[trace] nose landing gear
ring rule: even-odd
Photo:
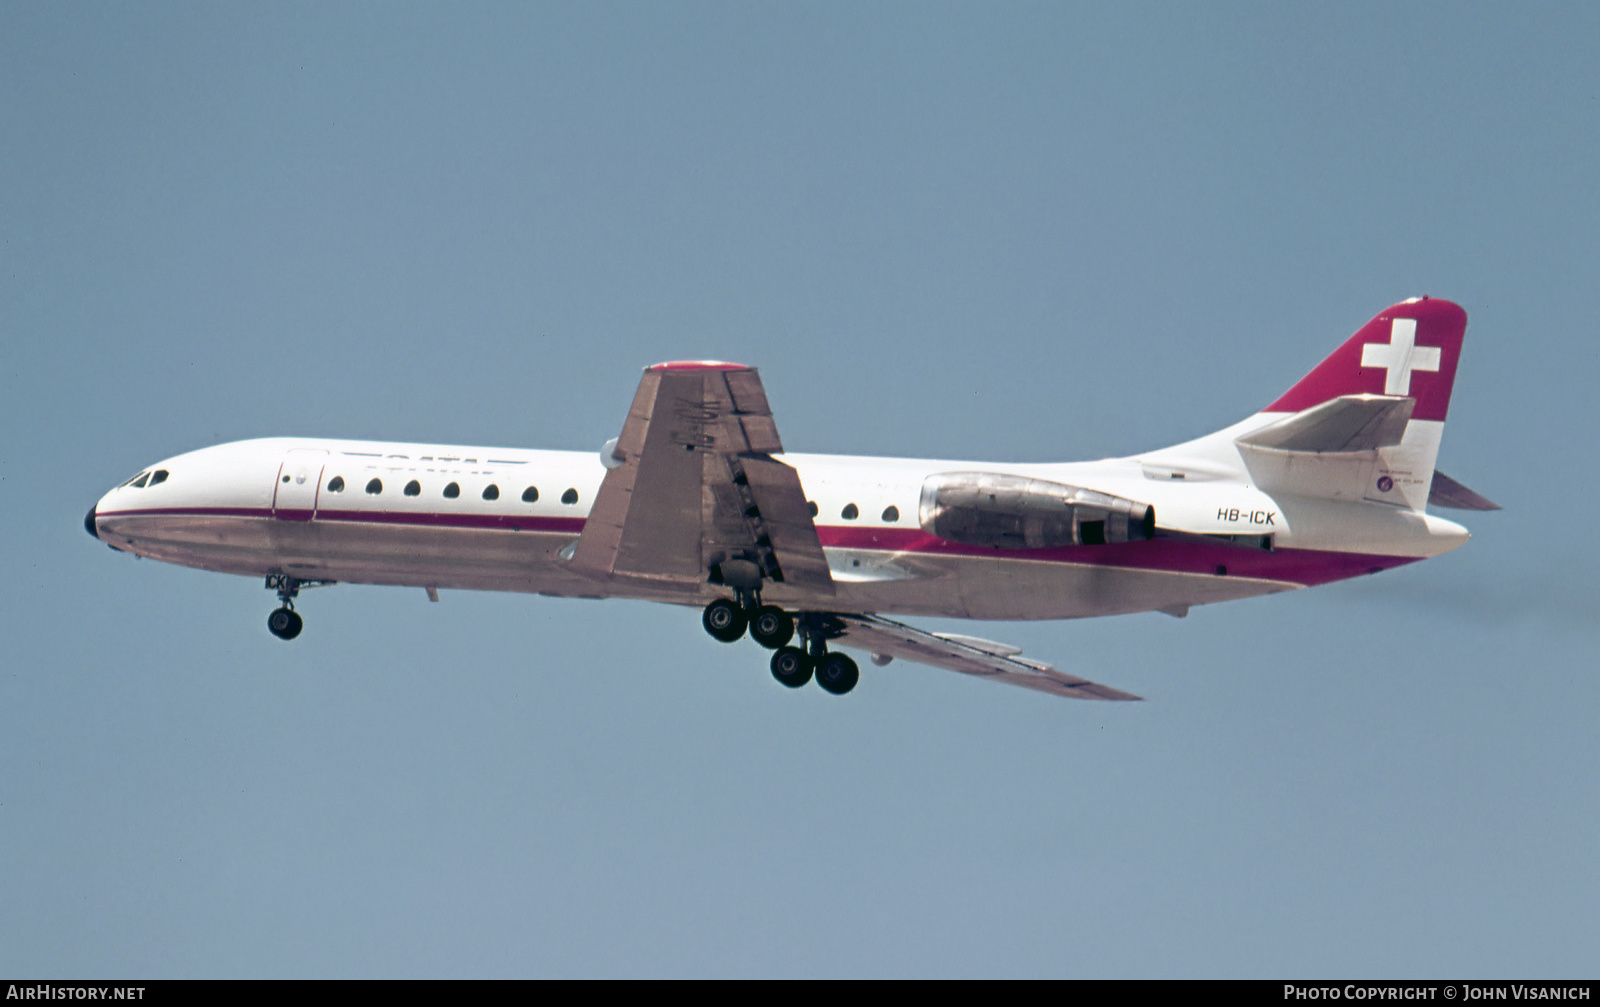
[[[292,608],[285,606],[277,609],[269,614],[267,622],[269,631],[279,638],[285,640],[290,640],[298,636],[303,627],[303,620]]]
[[[286,641],[296,638],[303,629],[303,620],[294,609],[293,601],[301,589],[334,584],[332,580],[304,580],[283,574],[269,574],[265,579],[265,587],[276,592],[281,606],[269,614],[267,621],[269,631],[275,636]]]

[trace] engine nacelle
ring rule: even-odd
[[[1094,545],[1150,539],[1155,533],[1155,514],[1153,506],[1071,485],[1013,475],[982,472],[955,472],[933,475],[925,481],[921,494],[919,518],[922,529],[948,541],[1000,549],[1033,549],[1075,545]]]

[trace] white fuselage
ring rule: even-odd
[[[1144,456],[1085,463],[1028,465],[788,454],[780,459],[798,471],[837,592],[815,599],[782,584],[768,585],[767,600],[791,608],[988,619],[1060,619],[1153,610],[1169,611],[1356,576],[1432,556],[1466,541],[1461,526],[1403,505],[1264,493],[1240,465],[1209,462],[1205,440],[1198,453],[1177,448]],[[87,521],[91,531],[117,549],[173,563],[242,575],[453,589],[514,591],[585,597],[618,596],[687,603],[712,599],[717,589],[706,584],[697,599],[622,577],[601,582],[573,570],[567,563],[607,470],[596,453],[288,438],[229,443],[172,457],[148,470],[167,474],[114,488],[100,500]],[[924,483],[934,474],[974,470],[1053,480],[1152,505],[1164,535],[1151,541],[1013,551],[963,545],[936,538],[918,522]],[[1249,421],[1216,436],[1232,439]]]

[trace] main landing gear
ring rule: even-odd
[[[799,620],[779,607],[770,605],[750,605],[719,597],[704,608],[702,622],[709,635],[725,644],[735,642],[748,632],[757,643],[773,651],[769,669],[777,681],[790,688],[799,688],[814,679],[825,690],[838,696],[850,692],[859,681],[859,668],[849,656],[827,650],[827,638],[838,634],[830,629],[827,618],[817,613],[801,613]],[[798,631],[801,646],[789,646]]]
[[[280,607],[269,614],[267,622],[269,632],[281,639],[290,641],[299,635],[303,627],[303,620],[294,609],[293,600],[302,588],[321,586],[335,583],[328,580],[302,580],[285,574],[270,574],[265,579],[265,588],[275,591],[280,602]]]

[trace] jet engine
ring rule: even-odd
[[[1000,549],[1033,549],[1075,545],[1094,545],[1151,539],[1155,531],[1155,511],[1150,505],[1066,484],[1019,476],[981,472],[955,472],[933,475],[923,483],[918,518],[924,530],[948,541]]]

